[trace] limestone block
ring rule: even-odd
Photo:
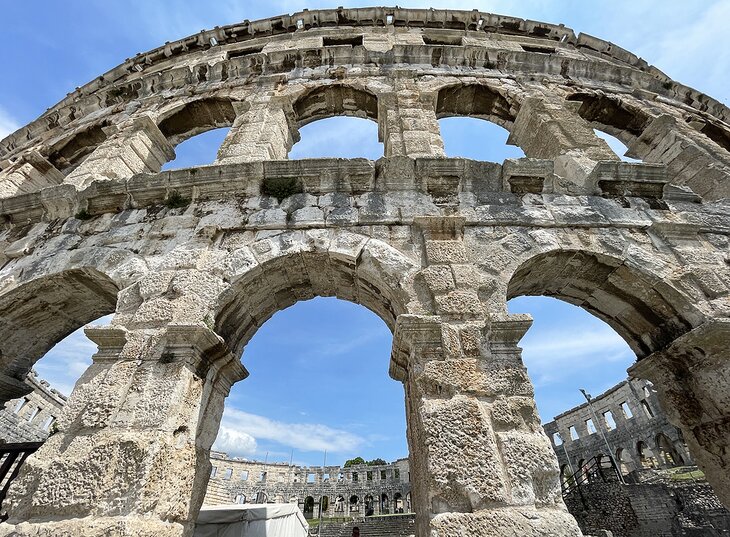
[[[511,501],[515,505],[558,506],[562,504],[558,465],[553,451],[547,438],[542,432],[527,432],[516,430],[496,433],[497,441],[509,476]]]
[[[426,241],[426,253],[429,264],[437,264],[450,263],[463,264],[469,261],[464,244],[460,241],[442,240],[437,241]]]
[[[533,507],[509,507],[480,510],[472,513],[451,513],[437,514],[430,522],[431,534],[441,537],[463,537],[465,528],[475,535],[493,535],[497,537],[543,537],[547,535],[551,537],[582,537],[582,533],[572,516],[564,509],[537,509]]]
[[[463,395],[458,395],[449,399],[425,399],[419,402],[419,412],[424,436],[429,439],[425,447],[428,473],[424,475],[416,475],[413,479],[427,479],[433,513],[476,510],[495,502],[503,503],[508,501],[507,485],[502,474],[498,450],[487,413],[476,398]],[[450,427],[454,423],[459,423],[459,427]]]

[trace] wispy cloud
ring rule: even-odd
[[[581,370],[597,369],[600,364],[624,362],[630,363],[633,353],[623,339],[607,325],[605,329],[577,330],[570,334],[565,331],[557,332],[547,331],[539,333],[536,337],[527,338],[521,343],[524,359],[534,383],[538,387],[544,386],[564,381],[566,376]]]
[[[266,417],[248,413],[231,407],[225,409],[220,433],[213,447],[232,453],[251,454],[256,448],[256,441],[261,440],[268,440],[299,451],[327,451],[333,453],[347,453],[354,452],[365,443],[365,439],[361,437],[343,430],[333,428],[323,424],[311,423],[296,423],[277,421]],[[240,446],[235,442],[241,442]]]

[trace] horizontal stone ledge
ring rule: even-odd
[[[157,205],[180,206],[195,202],[233,197],[248,198],[268,196],[285,198],[296,193],[319,195],[334,193],[361,195],[366,193],[417,192],[432,196],[436,206],[464,206],[459,199],[460,194],[471,193],[476,201],[472,205],[476,207],[496,203],[503,205],[517,204],[519,197],[528,194],[578,197],[575,193],[567,192],[554,177],[553,161],[524,158],[507,160],[502,164],[457,158],[431,158],[385,157],[375,161],[360,159],[312,159],[269,161],[205,166],[161,172],[156,174],[139,174],[125,180],[97,180],[80,192],[68,184],[57,185],[34,192],[0,200],[0,216],[6,224],[19,225],[75,216],[81,219],[132,208],[141,208]],[[641,198],[655,197],[660,200],[664,195],[661,167],[654,165],[619,163],[600,163],[599,185],[604,184],[603,197],[630,197],[632,193]]]

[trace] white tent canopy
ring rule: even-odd
[[[193,537],[306,537],[308,532],[308,523],[296,504],[250,504],[246,505],[228,505],[202,508],[198,517]]]

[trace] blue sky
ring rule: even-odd
[[[328,450],[328,462],[339,463],[356,455],[393,460],[407,455],[402,385],[386,376],[392,337],[382,320],[362,307],[333,299],[314,299],[278,313],[262,327],[245,350],[243,359],[252,376],[235,386],[229,398],[217,446],[236,455],[287,461],[293,452],[294,462],[320,465],[324,448]],[[6,50],[3,82],[0,86],[0,138],[36,117],[67,94],[132,55],[207,28],[309,8],[333,7],[321,1],[240,1],[200,2],[133,0],[114,2],[68,0],[64,2],[12,2],[2,8]],[[728,103],[730,59],[725,27],[730,17],[730,0],[710,2],[632,1],[480,1],[464,2],[430,0],[430,7],[477,9],[564,24],[580,31],[612,41],[643,57],[677,80]],[[624,342],[606,325],[577,308],[552,299],[527,297],[510,302],[512,312],[530,312],[536,320],[522,343],[525,361],[536,387],[538,406],[545,420],[581,401],[579,386],[597,394],[625,377],[625,371],[635,358]],[[291,158],[330,156],[379,158],[382,154],[375,123],[351,118],[332,118],[303,127],[302,139],[292,151]],[[498,161],[521,154],[517,148],[505,146],[506,132],[485,122],[448,120],[440,122],[448,155]],[[79,331],[57,346],[37,367],[41,375],[67,393],[90,360],[95,347]],[[180,167],[211,162],[226,130],[203,134],[178,147],[178,159],[167,167]],[[401,7],[421,7],[424,3],[400,0]]]

